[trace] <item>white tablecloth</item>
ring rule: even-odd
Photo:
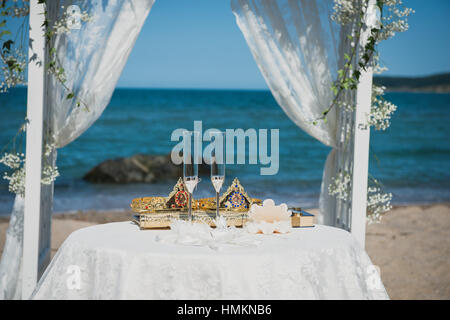
[[[282,235],[251,235],[262,241],[256,246],[226,246],[217,251],[205,246],[190,246],[154,241],[157,236],[162,237],[173,231],[163,230],[141,230],[131,222],[105,224],[81,229],[71,234],[60,248],[41,279],[34,293],[33,299],[388,299],[387,294],[375,269],[366,253],[348,232],[335,228],[317,225],[313,228],[293,229],[293,233]]]

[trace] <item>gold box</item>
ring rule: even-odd
[[[158,229],[169,228],[172,220],[178,219],[188,221],[188,214],[185,212],[169,211],[162,213],[143,213],[135,216],[134,220],[139,225],[141,229]],[[248,220],[248,215],[245,213],[222,212],[221,214],[226,220],[228,226],[243,227]],[[215,227],[215,221],[216,214],[212,212],[198,211],[194,211],[192,214],[192,222],[206,223],[212,227]]]

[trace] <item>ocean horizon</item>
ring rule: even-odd
[[[128,209],[132,198],[147,196],[167,196],[177,179],[151,184],[90,184],[81,178],[91,169],[105,160],[139,154],[168,155],[176,142],[170,140],[171,132],[178,128],[193,130],[194,120],[202,120],[204,132],[207,128],[228,129],[280,129],[280,166],[278,174],[273,176],[263,176],[259,174],[260,165],[227,165],[225,187],[237,176],[251,197],[272,198],[277,202],[284,202],[291,206],[307,208],[317,207],[324,164],[330,149],[305,133],[286,116],[267,89],[219,89],[117,88],[108,107],[98,121],[74,142],[59,150],[57,163],[61,176],[55,181],[54,212],[69,212],[81,210],[119,210]],[[393,204],[424,204],[440,202],[450,202],[450,108],[450,94],[390,92],[385,96],[399,107],[393,117],[391,127],[384,131],[371,131],[371,148],[370,173],[384,184],[385,191],[393,194]],[[0,146],[3,147],[16,132],[26,113],[26,87],[20,87],[0,96],[0,106],[4,115],[0,119]],[[0,179],[0,215],[9,215],[15,196],[8,191],[7,181]],[[194,194],[196,198],[214,196],[214,191],[209,179],[203,179]],[[0,171],[6,169],[0,165]]]

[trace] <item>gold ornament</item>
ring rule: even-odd
[[[187,190],[182,178],[179,178],[172,191],[168,197],[146,197],[133,199],[130,206],[133,211],[140,214],[145,213],[170,212],[173,211],[187,211],[188,195]],[[245,191],[239,180],[235,178],[232,183],[219,199],[219,209],[226,212],[230,211],[235,212],[248,212],[253,203],[260,204],[261,200],[260,199],[250,198]],[[202,198],[204,199],[192,200],[192,209],[195,211],[205,212],[216,211],[216,198]]]

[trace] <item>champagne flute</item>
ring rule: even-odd
[[[211,156],[211,181],[216,192],[216,218],[220,217],[219,206],[220,208],[219,199],[219,194],[224,182],[225,178],[225,134],[222,132],[213,132],[212,134],[215,138],[215,149],[213,149]]]
[[[192,221],[192,196],[193,192],[199,181],[198,176],[198,166],[199,160],[198,156],[199,154],[195,147],[198,146],[199,132],[195,132],[183,131],[183,179],[189,195],[188,210],[188,217],[189,221]]]

